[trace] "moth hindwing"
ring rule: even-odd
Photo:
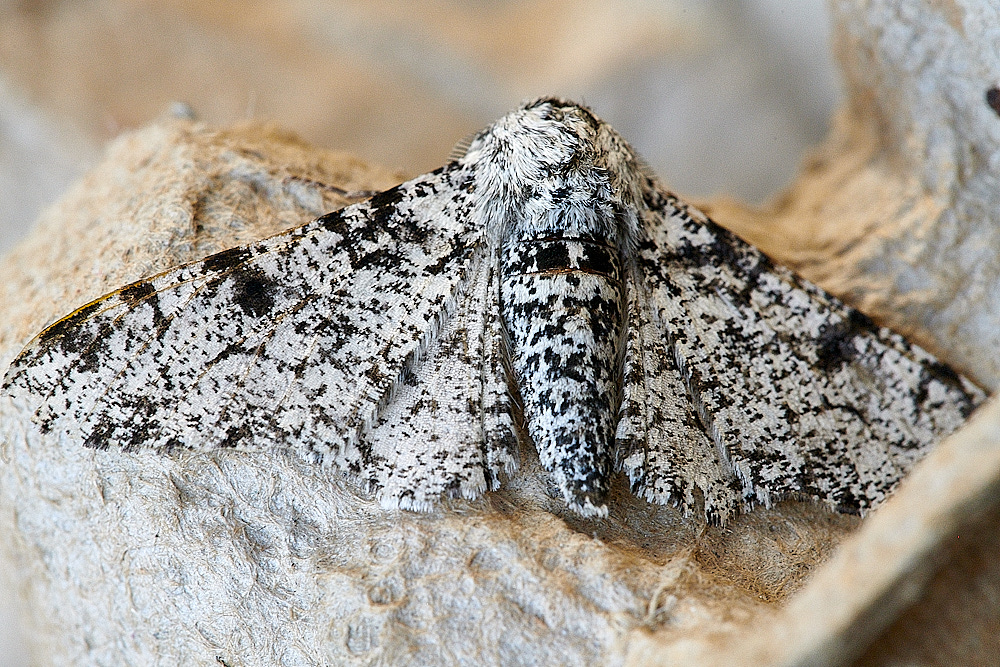
[[[504,117],[472,139],[464,154],[440,169],[288,232],[150,277],[88,304],[39,334],[13,362],[4,380],[4,390],[28,403],[40,428],[100,449],[296,449],[338,468],[378,494],[384,505],[425,510],[443,494],[474,498],[512,474],[518,464],[515,432],[525,432],[566,503],[582,515],[604,515],[612,473],[624,470],[635,493],[653,502],[703,508],[709,519],[723,521],[736,510],[788,496],[810,497],[847,511],[865,511],[882,500],[917,457],[960,425],[984,394],[922,350],[782,268],[666,191],[647,173],[625,141],[584,106],[542,98]],[[516,430],[510,414],[514,400],[524,428]]]

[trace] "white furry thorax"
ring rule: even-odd
[[[481,220],[488,221],[491,238],[531,238],[546,234],[598,236],[620,247],[631,247],[639,233],[638,215],[643,206],[640,162],[629,145],[617,132],[586,109],[559,99],[538,99],[501,118],[474,139],[461,162],[476,166],[475,183]]]

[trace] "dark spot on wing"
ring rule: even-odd
[[[136,307],[142,302],[152,309],[151,316],[154,326],[159,334],[169,325],[169,321],[164,315],[160,307],[160,303],[158,299],[150,299],[149,297],[156,295],[156,291],[152,284],[147,281],[139,281],[119,290],[118,294],[124,303],[131,307]]]
[[[126,303],[130,305],[134,305],[138,302],[154,294],[155,290],[151,284],[147,281],[139,281],[123,288],[119,292],[121,299]]]
[[[925,368],[932,377],[943,384],[956,387],[960,386],[960,377],[953,369],[941,362],[936,361],[926,365]]]
[[[321,224],[324,228],[332,232],[336,233],[342,237],[346,237],[347,233],[347,229],[344,218],[343,209],[323,215],[316,221]]]
[[[249,269],[232,275],[235,302],[247,314],[259,318],[272,311],[274,304],[274,295],[275,286],[273,280],[258,269]]]
[[[91,449],[106,450],[109,448],[108,436],[114,428],[112,424],[101,422],[95,426],[84,441],[83,446]]]
[[[221,449],[232,449],[239,446],[241,442],[249,438],[250,434],[246,425],[242,425],[233,426],[229,428],[223,440],[219,442],[218,447]]]
[[[943,363],[935,360],[924,365],[925,374],[922,375],[917,389],[916,404],[923,405],[929,396],[929,386],[932,381],[936,381],[957,392],[966,399],[960,405],[963,415],[967,417],[975,407],[975,402],[968,399],[968,395],[962,386],[961,379],[955,371]]]
[[[396,210],[397,205],[406,198],[406,194],[400,186],[388,190],[380,193],[371,198],[370,202],[371,208],[371,218],[377,227],[383,227],[389,222]]]
[[[226,271],[235,268],[245,261],[249,257],[250,253],[248,248],[244,246],[237,246],[210,256],[202,261],[206,271],[214,273]]]
[[[835,370],[845,364],[850,362],[858,355],[858,351],[855,340],[858,335],[872,332],[876,326],[868,317],[856,310],[851,309],[847,318],[833,324],[827,324],[822,327],[817,342],[817,353],[818,367],[827,372]]]

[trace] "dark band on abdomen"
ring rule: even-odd
[[[520,275],[554,273],[578,272],[602,275],[620,283],[622,274],[622,262],[619,250],[599,241],[577,238],[541,238],[512,243],[504,254],[502,270],[504,275]]]

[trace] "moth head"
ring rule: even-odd
[[[544,98],[529,102],[503,117],[474,137],[459,162],[473,169],[478,198],[487,209],[488,218],[508,228],[512,225],[527,225],[543,232],[553,224],[595,226],[605,225],[607,230],[596,230],[625,243],[636,234],[638,213],[642,205],[642,178],[641,162],[624,139],[586,107],[562,99]]]

